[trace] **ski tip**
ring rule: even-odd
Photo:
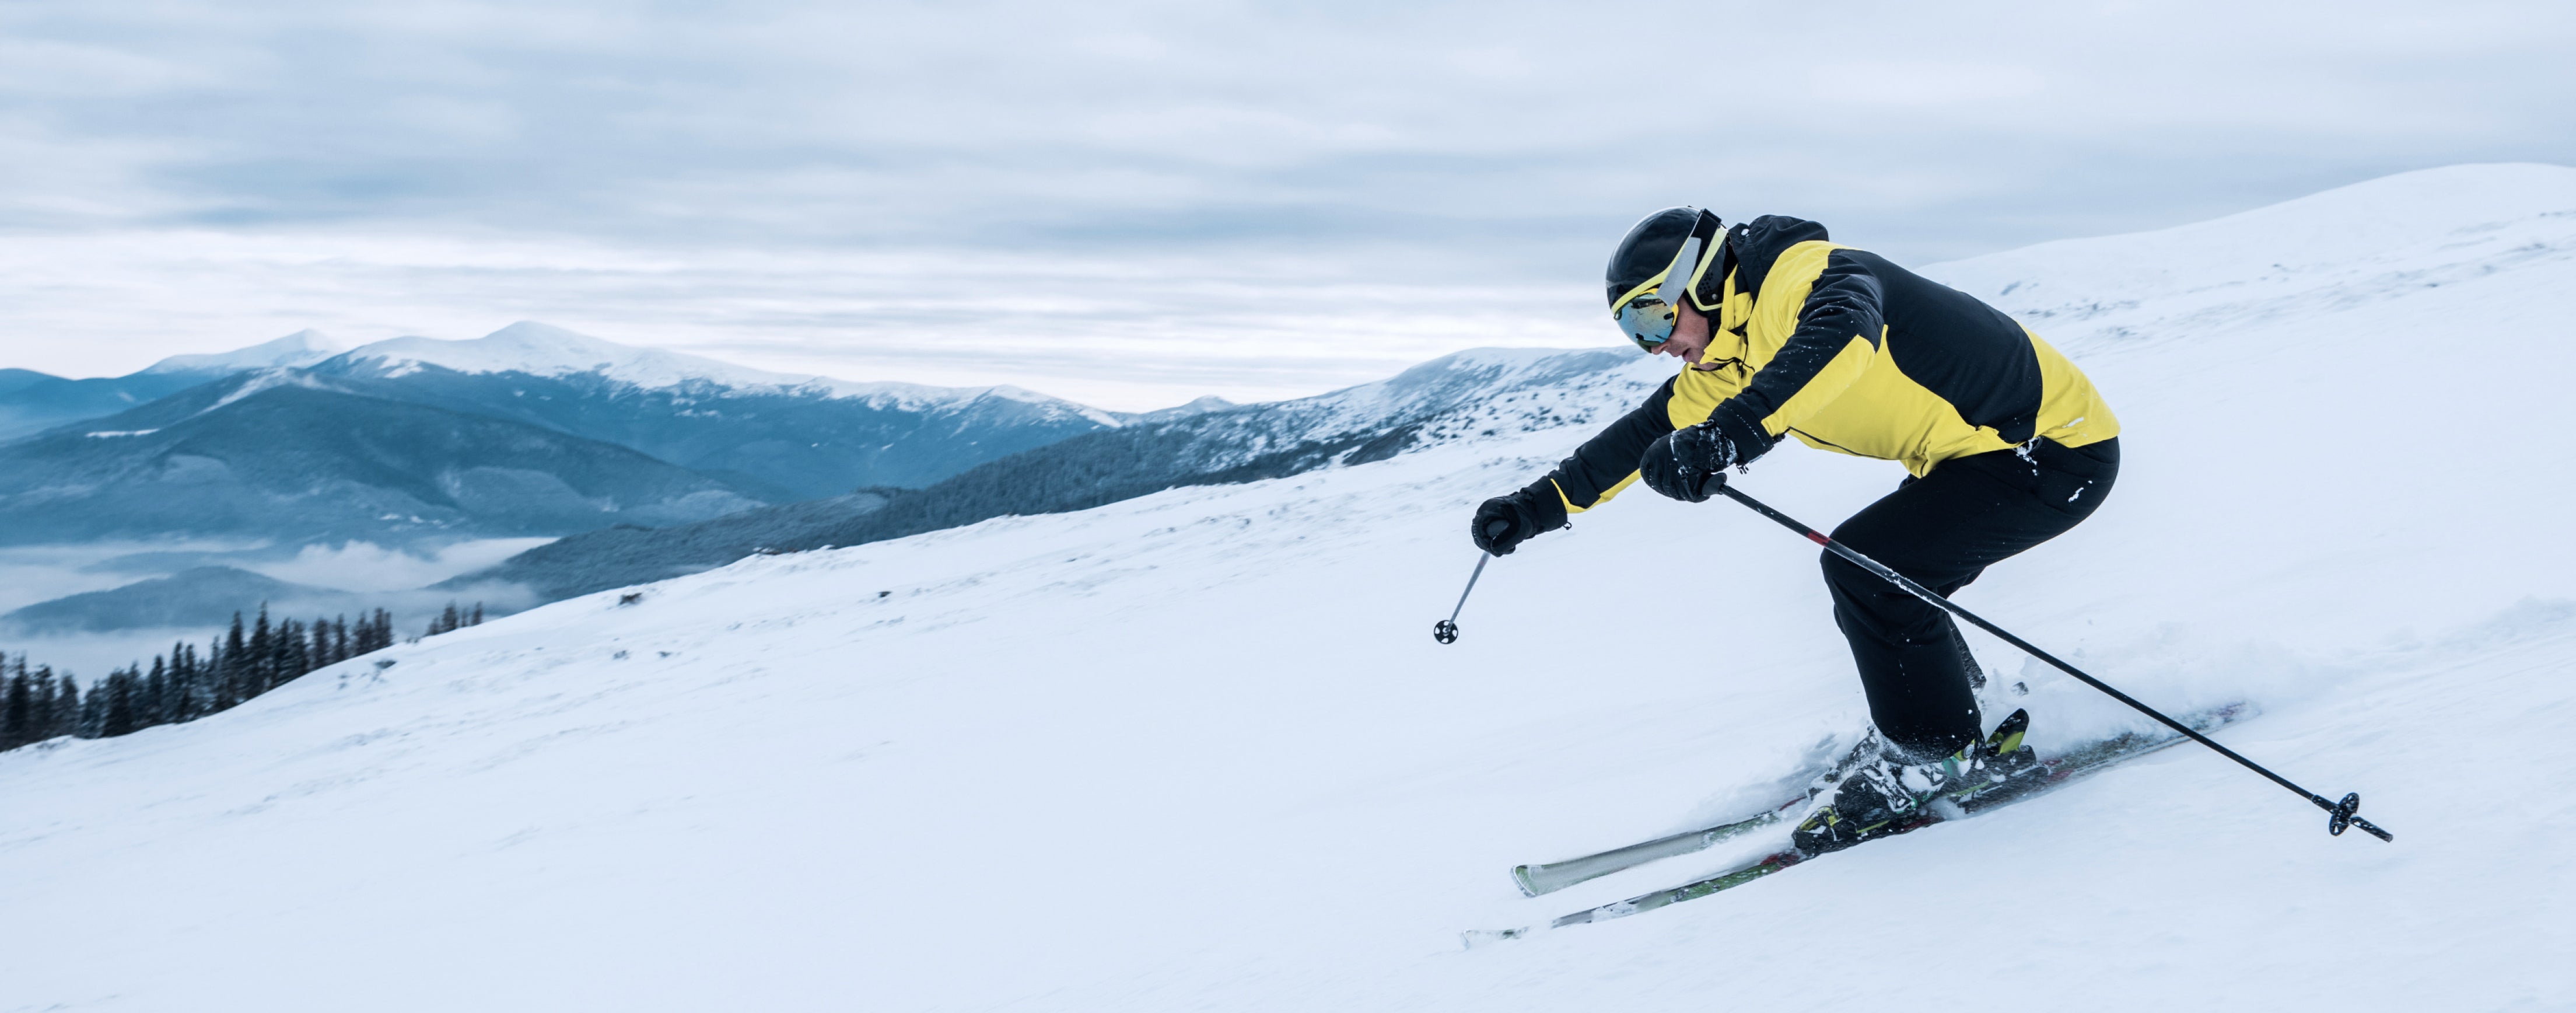
[[[1525,864],[1514,867],[1511,871],[1516,884],[1525,897],[1536,897],[1547,891],[1539,889],[1531,876],[1531,866]]]
[[[1470,930],[1461,933],[1463,948],[1471,950],[1505,941],[1524,938],[1539,930],[1535,927],[1518,928],[1495,930]]]

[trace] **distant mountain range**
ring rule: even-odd
[[[1176,487],[1277,478],[1338,464],[1361,464],[1392,457],[1406,449],[1472,437],[1594,422],[1591,405],[1639,400],[1672,371],[1669,366],[1624,348],[1574,352],[1476,350],[1434,360],[1386,380],[1305,399],[1212,411],[1079,436],[985,464],[925,488],[876,490],[867,494],[754,510],[693,524],[655,529],[619,527],[568,537],[450,582],[457,589],[506,581],[550,600],[710,569],[758,552],[860,544],[1003,517],[1079,510]]]
[[[307,365],[321,361],[338,350],[321,333],[309,330],[228,353],[172,356],[132,375],[110,378],[69,379],[24,369],[0,368],[0,442],[79,421],[116,414],[205,383],[219,380],[246,370]]]
[[[675,466],[626,447],[493,417],[331,390],[294,371],[239,374],[103,419],[0,446],[0,543],[27,544],[170,536],[254,535],[295,541],[563,534],[627,520],[651,525],[700,520],[767,503],[761,490]]]
[[[1151,413],[1109,413],[1009,387],[949,389],[769,374],[700,358],[618,345],[540,324],[519,323],[476,341],[401,338],[336,353],[311,333],[226,355],[176,359],[118,381],[55,381],[149,392],[158,377],[197,380],[139,405],[92,398],[117,410],[0,445],[0,545],[174,536],[254,536],[286,544],[532,535],[570,536],[430,589],[523,604],[706,570],[757,552],[858,544],[1005,516],[1077,510],[1179,486],[1270,478],[1391,457],[1409,448],[1503,431],[1583,423],[1602,386],[1639,397],[1669,371],[1622,349],[1568,353],[1483,350],[1436,359],[1386,380],[1300,400],[1240,407],[1213,397]],[[267,585],[243,570],[204,569],[29,607],[7,618],[23,629],[86,629],[257,605],[244,596],[322,600],[318,589]]]
[[[128,377],[75,381],[22,370],[0,370],[0,440],[0,498],[0,545],[164,536],[245,536],[293,542],[575,533],[614,524],[661,525],[699,521],[758,506],[837,496],[864,487],[925,487],[980,464],[1078,435],[1231,407],[1215,398],[1144,415],[1112,413],[1010,387],[957,389],[773,374],[692,356],[625,346],[525,321],[472,341],[398,338],[342,351],[311,331],[227,354],[175,357]]]
[[[617,345],[546,325],[521,322],[473,342],[401,338],[365,346],[316,364],[304,372],[335,389],[491,416],[625,446],[686,468],[759,484],[796,499],[830,497],[864,486],[923,486],[995,458],[1124,423],[1128,417],[1010,387],[951,389],[892,383],[860,383],[759,372],[708,359]]]

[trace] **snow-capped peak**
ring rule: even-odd
[[[366,344],[339,356],[345,363],[373,362],[389,376],[405,375],[426,366],[473,374],[518,372],[544,377],[593,373],[642,388],[665,388],[698,381],[739,390],[788,390],[834,397],[866,399],[911,408],[964,402],[987,397],[1041,404],[1053,403],[1114,426],[1116,419],[1092,409],[1014,387],[948,388],[893,382],[856,382],[815,375],[775,373],[694,355],[619,344],[540,322],[519,321],[478,339],[454,340],[407,336]]]
[[[618,344],[539,322],[519,321],[478,339],[448,340],[417,336],[400,337],[367,344],[344,354],[346,361],[376,360],[397,375],[429,365],[467,374],[515,372],[544,376],[596,373],[637,386],[659,388],[696,380],[743,387],[797,387],[820,378],[769,373],[697,356]]]
[[[177,372],[229,372],[257,369],[307,366],[324,360],[341,351],[340,345],[318,330],[306,329],[274,340],[222,353],[177,355],[164,358],[141,372],[153,374]]]
[[[1221,397],[1209,395],[1200,397],[1181,405],[1132,414],[1126,417],[1130,423],[1158,423],[1237,408],[1237,404]]]

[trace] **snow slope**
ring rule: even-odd
[[[2223,738],[2321,792],[2357,791],[2398,843],[2325,836],[2319,812],[2209,754],[2178,749],[2014,809],[1840,854],[1727,894],[1639,917],[1462,951],[1458,931],[1517,925],[1697,876],[1774,842],[1752,841],[1523,900],[1505,870],[1739,814],[1864,719],[1807,545],[1728,503],[1687,506],[1635,493],[1489,567],[1449,648],[1428,638],[1474,561],[1459,529],[1475,501],[1528,480],[1590,427],[1459,436],[1386,461],[1248,485],[1177,490],[1076,514],[1007,519],[850,549],[761,558],[642,589],[578,598],[341,667],[201,723],[0,755],[0,1009],[998,1009],[2553,1009],[2574,995],[2568,726],[2576,717],[2576,550],[2563,535],[2571,352],[2561,309],[2576,289],[2576,169],[2482,165],[2390,178],[2199,227],[2006,253],[1934,272],[2000,299],[2074,354],[2122,413],[2127,467],[2107,507],[2079,531],[1989,573],[1962,600],[2153,702],[2179,708],[2245,698],[2262,713]],[[1785,447],[1740,481],[1756,495],[1821,526],[1892,487],[1897,467]],[[2111,703],[1984,643],[1988,668],[2027,684],[2040,748],[2130,723]],[[2193,276],[2190,250],[2277,273]]]

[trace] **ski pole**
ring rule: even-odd
[[[2393,842],[2393,835],[2355,814],[2360,801],[2357,792],[2348,794],[2338,804],[2311,792],[2043,650],[1964,609],[1943,596],[1737,490],[1732,484],[1720,485],[1721,493],[1915,596],[1969,622],[2171,728],[2306,799],[2329,813],[2328,833],[2339,836],[2348,826],[2359,828],[2384,841]]]
[[[1434,631],[1435,640],[1444,645],[1455,642],[1458,635],[1458,629],[1454,621],[1463,608],[1464,603],[1471,592],[1487,561],[1493,558],[1490,554],[1480,554],[1478,561],[1451,617],[1436,623]]]

